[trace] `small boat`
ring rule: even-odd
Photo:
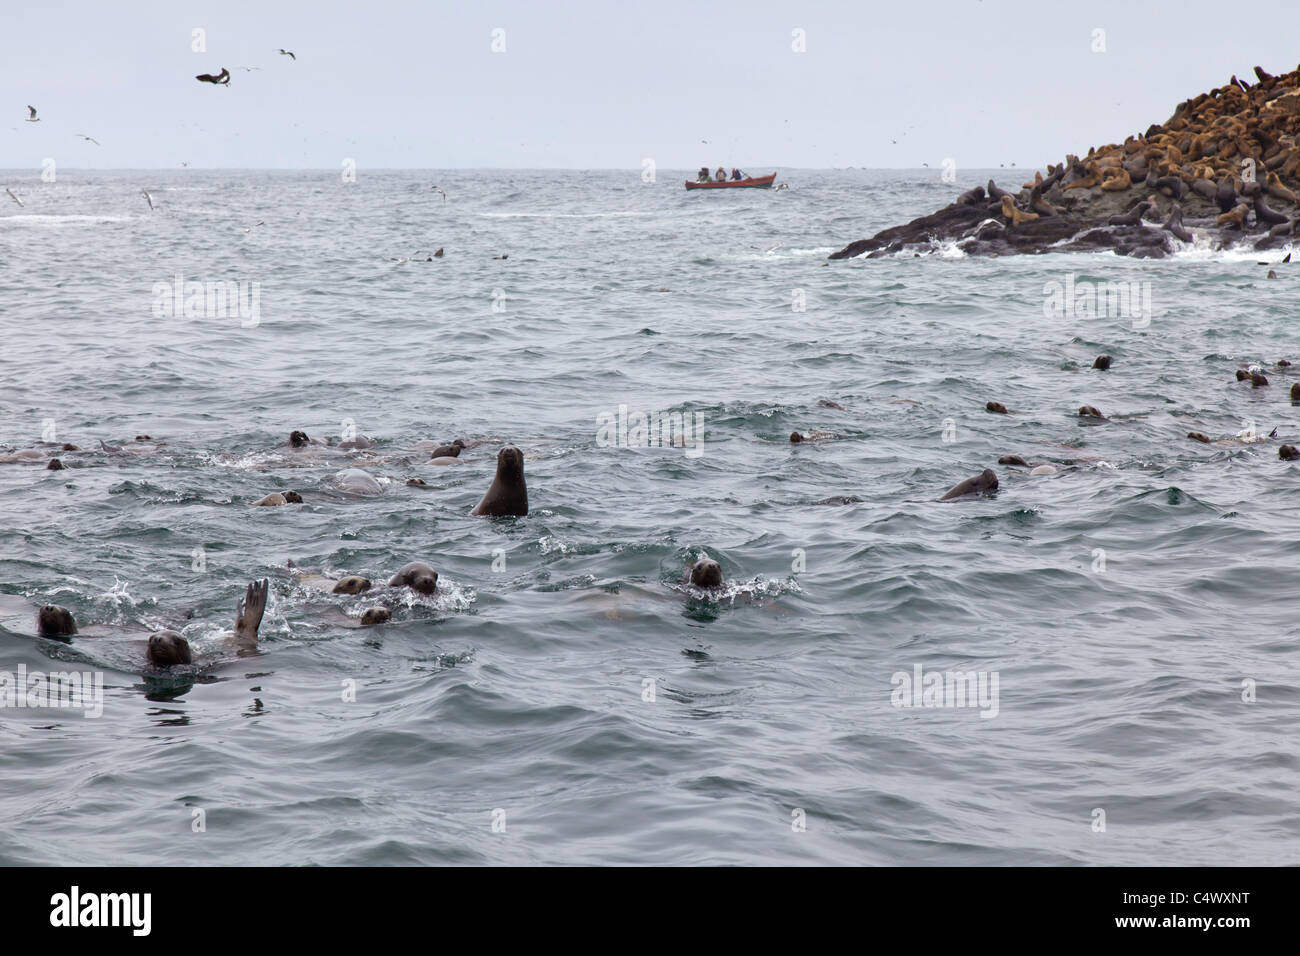
[[[777,173],[775,172],[767,176],[759,177],[751,177],[740,180],[731,180],[720,182],[705,182],[685,181],[686,190],[701,189],[748,188],[770,188],[773,184]]]

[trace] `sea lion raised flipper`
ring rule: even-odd
[[[259,628],[265,611],[268,593],[269,580],[265,578],[259,581],[250,582],[247,586],[245,594],[238,606],[234,631],[236,639],[239,643],[250,646],[256,646]]]

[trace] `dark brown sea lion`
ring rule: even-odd
[[[1216,200],[1221,213],[1229,213],[1236,205],[1236,189],[1231,177],[1225,175],[1219,182],[1216,192]]]
[[[366,610],[361,617],[360,622],[362,626],[371,626],[389,622],[391,619],[391,613],[387,608],[379,607],[373,607]]]
[[[1095,360],[1092,366],[1093,369],[1102,370],[1109,370],[1112,362],[1111,356],[1107,355],[1099,355]]]
[[[961,194],[955,201],[959,205],[974,205],[985,201],[985,192],[983,187],[979,186],[975,187]]]
[[[450,457],[458,457],[463,449],[466,447],[466,442],[461,439],[455,439],[451,444],[439,446],[433,449],[430,455],[431,458]]]
[[[1291,387],[1289,394],[1290,399],[1294,401],[1300,401],[1300,383],[1294,383]]]
[[[804,436],[800,432],[796,431],[791,433],[789,440],[792,443],[800,443],[805,441]]]
[[[176,631],[164,630],[149,636],[146,654],[149,664],[160,667],[191,664],[193,659],[192,652],[187,640]]]
[[[1085,405],[1079,408],[1077,413],[1079,417],[1093,418],[1105,420],[1105,417],[1095,406]]]
[[[1001,414],[1008,414],[1008,411],[1004,404],[996,401],[990,401],[986,403],[986,410],[990,412]]]
[[[388,582],[389,587],[400,587],[405,586],[425,595],[430,595],[435,592],[439,574],[427,565],[419,562],[413,562],[403,566]]]
[[[419,487],[426,487],[427,483],[422,479],[418,477],[414,477],[407,480],[405,484],[408,486]]]
[[[1249,379],[1249,374],[1246,370],[1238,369],[1235,373],[1236,381],[1243,381]]]
[[[46,467],[46,470],[63,470],[65,467],[59,458],[51,458]]]
[[[997,464],[1010,465],[1029,467],[1029,463],[1024,459],[1017,455],[1004,455],[999,458]]]
[[[332,593],[354,595],[369,590],[373,583],[367,578],[357,575],[349,575],[337,581],[332,589]]]
[[[474,516],[525,516],[528,512],[527,490],[523,470],[524,458],[522,452],[514,446],[506,446],[499,451],[495,478],[486,494],[470,513]]]
[[[1251,372],[1249,376],[1253,388],[1263,387],[1269,385],[1269,380],[1262,374],[1255,372]]]
[[[1163,229],[1169,231],[1176,238],[1184,242],[1194,242],[1194,237],[1183,225],[1183,209],[1178,203],[1174,203],[1171,207],[1169,216],[1163,225]]]
[[[705,588],[716,588],[721,586],[723,580],[721,567],[717,562],[709,558],[700,558],[692,567],[690,573],[690,583],[696,587]]]
[[[1257,222],[1267,223],[1271,226],[1287,223],[1290,221],[1288,216],[1275,210],[1268,206],[1262,195],[1257,195],[1254,199],[1254,208]]]
[[[990,469],[985,469],[982,473],[959,483],[942,496],[939,501],[948,500],[971,494],[982,494],[994,491],[998,488],[998,480],[996,474]]]
[[[1280,446],[1278,455],[1280,459],[1289,461],[1300,459],[1300,451],[1294,445],[1287,444]]]
[[[987,192],[990,199],[999,203],[1003,197],[1010,194],[998,187],[991,178],[987,184]]]
[[[1128,212],[1109,217],[1108,224],[1114,226],[1135,226],[1139,225],[1144,214],[1154,206],[1151,202],[1144,200],[1134,205]]]
[[[306,433],[300,430],[295,430],[290,432],[289,440],[289,444],[293,447],[297,448],[306,446],[312,443]]]
[[[248,583],[245,593],[238,606],[234,632],[235,642],[243,648],[256,648],[259,628],[265,611],[269,583],[267,579]],[[161,667],[192,664],[193,658],[192,652],[187,640],[177,632],[166,630],[151,635],[146,652],[146,657],[150,664]]]
[[[71,613],[65,608],[55,605],[44,605],[38,611],[36,620],[37,626],[37,632],[40,636],[50,638],[67,637],[77,633],[77,626]]]
[[[1203,443],[1207,444],[1211,443],[1211,439],[1208,436],[1201,432],[1192,431],[1187,433],[1187,438]]]

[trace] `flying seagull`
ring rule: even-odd
[[[228,86],[230,83],[230,75],[229,70],[223,67],[220,74],[215,75],[209,74],[200,74],[195,77],[198,81],[203,82]]]
[[[296,58],[295,54],[282,48],[278,52],[282,55],[287,55],[296,61]]]
[[[76,135],[80,137],[84,140],[91,142],[98,146],[103,145],[93,138],[85,134],[78,133],[74,135]]]
[[[18,204],[21,209],[24,205],[21,201],[10,189],[6,188],[6,192],[14,202]]]
[[[264,221],[259,221],[250,226],[245,226],[241,227],[244,233],[250,233],[253,228],[264,225]]]
[[[444,202],[446,199],[446,195],[445,191],[441,188],[435,185],[431,189],[438,191],[442,196]]]
[[[33,106],[29,105],[27,107],[29,111],[29,118],[25,121],[30,122],[38,122],[40,121],[37,115],[37,110]]]
[[[154,208],[150,194],[146,190],[142,189],[141,192],[144,197],[147,201],[150,208],[153,212]]]
[[[252,71],[257,70],[259,71],[263,68],[257,67],[252,67],[238,66],[235,68],[247,71]]]

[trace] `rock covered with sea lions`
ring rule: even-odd
[[[993,181],[962,193],[953,203],[936,212],[847,245],[829,259],[884,256],[933,249],[937,243],[955,243],[968,255],[1038,254],[1049,251],[1109,251],[1137,258],[1161,258],[1200,235],[1221,246],[1247,242],[1257,249],[1277,248],[1291,241],[1300,218],[1300,70],[1274,76],[1257,67],[1254,85],[1238,79],[1180,103],[1169,119],[1121,142],[1090,148],[1085,156],[1068,155],[1016,191],[1002,189]]]

